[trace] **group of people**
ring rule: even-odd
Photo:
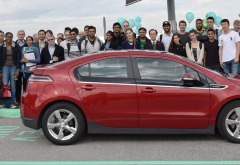
[[[14,109],[20,102],[22,90],[26,91],[26,83],[31,75],[30,67],[39,64],[50,64],[69,59],[75,58],[86,54],[98,52],[102,50],[137,49],[155,50],[169,52],[188,58],[188,59],[205,66],[218,71],[223,71],[228,73],[239,74],[240,35],[240,20],[234,21],[234,31],[230,31],[230,25],[229,20],[223,19],[221,23],[223,32],[220,36],[218,29],[214,29],[214,18],[210,16],[207,20],[208,30],[203,30],[203,22],[200,18],[196,20],[196,30],[191,30],[188,34],[185,30],[187,25],[183,20],[179,22],[179,32],[174,34],[170,31],[171,25],[169,21],[164,21],[163,24],[164,33],[158,36],[157,30],[153,29],[148,31],[150,39],[146,37],[147,32],[146,28],[143,27],[138,30],[139,35],[138,38],[129,25],[128,21],[123,22],[122,26],[117,22],[113,24],[112,29],[107,32],[105,42],[101,41],[96,35],[96,28],[93,26],[85,26],[84,31],[80,31],[76,28],[65,27],[64,33],[59,33],[57,36],[57,43],[55,43],[55,37],[51,30],[40,30],[32,36],[25,37],[24,29],[17,32],[17,40],[13,42],[13,34],[10,32],[5,33],[0,30],[0,78],[2,78],[4,86],[10,84],[11,90],[11,99],[4,99],[0,100],[1,103],[0,108],[10,108]],[[36,57],[30,59],[30,54],[34,55]],[[123,32],[120,31],[122,27]]]

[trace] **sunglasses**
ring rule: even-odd
[[[48,39],[48,41],[53,41],[55,39]]]

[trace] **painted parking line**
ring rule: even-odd
[[[0,117],[7,118],[20,118],[21,117],[20,113],[20,109],[0,109]]]
[[[168,165],[235,165],[235,164],[239,165],[240,163],[240,161],[112,161],[107,161],[105,162],[0,162],[0,165],[41,165],[163,165],[161,164]]]

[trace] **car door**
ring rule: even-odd
[[[194,129],[200,129],[207,128],[208,124],[209,115],[210,97],[208,84],[205,76],[194,69],[181,63],[159,56],[148,57],[133,55],[132,59],[134,70],[134,74],[136,78],[139,107],[139,123],[138,127],[143,128],[159,128]],[[182,78],[186,72],[188,72],[196,76],[199,81],[197,85],[190,87],[183,86]]]
[[[118,127],[122,128],[133,127],[131,128],[137,127],[138,121],[138,107],[136,86],[134,77],[132,69],[130,56],[115,56],[113,57],[108,57],[95,60],[91,62],[86,62],[77,67],[73,71],[77,81],[73,81],[75,87],[82,101],[86,108],[89,112],[91,116],[98,125],[109,127]]]

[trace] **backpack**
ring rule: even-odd
[[[80,52],[80,56],[81,54],[81,42],[78,42],[78,48]],[[70,48],[70,43],[67,43],[68,52],[68,56],[69,56]]]
[[[199,48],[202,49],[202,45],[203,43],[199,41]],[[189,45],[190,50],[192,46],[191,41],[186,43],[190,44]]]
[[[101,49],[103,45],[99,38],[97,38],[97,40],[100,46],[100,50]],[[85,53],[87,53],[86,47],[88,43],[88,41],[89,40],[85,39]]]
[[[160,37],[160,41],[158,42],[162,42],[162,39],[163,35],[161,33]]]

